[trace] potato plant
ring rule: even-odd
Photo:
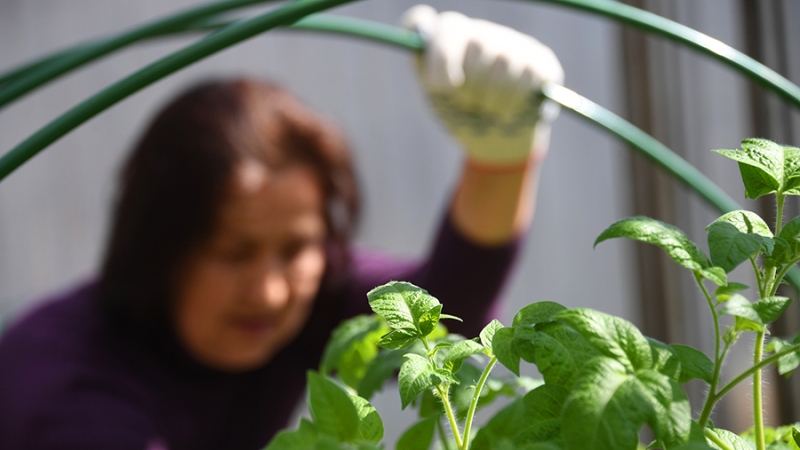
[[[769,324],[780,317],[792,300],[775,294],[788,270],[800,261],[800,216],[784,223],[783,208],[786,195],[800,195],[800,149],[760,139],[747,139],[738,150],[715,151],[738,162],[747,197],[753,199],[770,194],[776,195],[777,219],[772,229],[754,212],[742,210],[728,212],[707,226],[709,257],[678,228],[647,217],[632,217],[613,224],[598,237],[595,244],[620,236],[660,246],[677,263],[691,271],[710,309],[715,337],[715,352],[709,356],[694,348],[678,344],[671,345],[646,337],[629,321],[588,308],[567,308],[555,302],[536,302],[518,311],[509,327],[493,320],[474,340],[448,333],[439,321],[461,319],[442,313],[442,304],[423,289],[405,282],[392,282],[374,289],[367,296],[375,315],[355,318],[339,326],[329,342],[319,372],[308,373],[310,420],[303,419],[297,430],[279,432],[267,450],[328,449],[382,449],[383,422],[367,400],[397,373],[402,408],[416,406],[420,418],[393,446],[399,450],[425,450],[438,440],[440,449],[452,450],[633,450],[640,446],[639,431],[648,425],[656,439],[647,447],[671,450],[786,450],[799,450],[800,432],[796,427],[764,428],[762,413],[762,370],[775,363],[780,374],[789,376],[800,364],[800,337],[767,339]],[[752,379],[754,428],[742,435],[714,427],[709,418],[716,404],[739,383]],[[753,337],[753,364],[741,373],[723,377],[722,368],[730,348],[743,336]],[[754,270],[758,298],[751,301],[742,294],[749,286],[728,280],[728,273],[745,262]],[[473,423],[476,411],[500,396],[512,397],[512,402],[476,430]],[[704,403],[693,409],[681,385],[698,378],[708,385]],[[521,361],[535,364],[544,379],[539,382],[519,376]],[[493,377],[491,371],[498,361],[518,377],[506,379]],[[723,330],[720,319],[729,316],[730,325]],[[328,376],[336,372],[339,382]]]

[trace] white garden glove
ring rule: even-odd
[[[553,51],[532,37],[507,27],[484,20],[469,18],[458,12],[438,12],[428,5],[417,5],[406,11],[401,22],[405,28],[418,31],[426,43],[425,51],[417,57],[417,67],[421,82],[435,110],[452,134],[465,148],[469,157],[473,162],[489,168],[515,166],[527,161],[536,141],[538,154],[533,158],[542,160],[549,138],[550,124],[558,114],[558,105],[541,98],[541,84],[547,80],[562,84],[565,74]]]

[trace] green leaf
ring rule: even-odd
[[[787,354],[779,358],[776,365],[779,374],[784,375],[788,377],[800,364],[800,353],[796,351]],[[777,338],[771,338],[765,350],[775,353],[780,352],[786,348],[797,344],[795,342]]]
[[[545,384],[529,392],[523,399],[525,407],[524,419],[525,427],[514,439],[515,443],[560,441],[562,422],[562,410],[569,394],[567,390],[558,386],[553,386]]]
[[[418,422],[405,431],[399,439],[395,447],[396,450],[425,450],[429,449],[433,441],[437,417],[431,417]]]
[[[415,329],[395,329],[383,336],[381,338],[377,343],[378,346],[384,348],[392,350],[397,350],[406,348],[413,344],[417,339],[419,335]]]
[[[713,282],[719,286],[725,286],[727,283],[727,276],[726,272],[723,268],[714,266],[704,269],[699,270],[695,272],[703,278]]]
[[[727,285],[718,287],[715,292],[714,297],[716,297],[719,302],[724,302],[728,300],[733,294],[740,292],[744,290],[749,289],[749,286],[741,283],[733,282],[729,282]]]
[[[741,263],[756,255],[763,248],[763,238],[759,235],[742,233],[729,223],[720,222],[718,223],[712,223],[708,228],[708,243],[712,262],[716,266],[723,268],[726,272],[730,272]]]
[[[713,150],[738,162],[744,184],[747,197],[753,199],[774,192],[790,195],[798,195],[798,186],[800,182],[800,149],[793,147],[780,145],[764,139],[747,139],[741,142],[742,150]]]
[[[681,373],[679,381],[682,384],[694,379],[699,379],[711,384],[713,380],[714,364],[705,354],[689,346],[677,344],[670,345],[681,362]]]
[[[602,354],[610,357],[622,363],[629,371],[652,368],[653,363],[651,349],[649,343],[637,328],[629,322],[623,319],[594,310],[585,308],[564,310],[556,315],[555,319],[570,326],[580,333],[583,337],[587,341]]]
[[[418,321],[418,328],[422,336],[427,336],[435,329],[438,324],[440,316],[442,309],[442,305],[438,304],[421,315]]]
[[[602,356],[589,361],[566,402],[563,411],[563,435],[566,449],[601,450],[633,449],[637,447],[639,430],[646,422],[654,432],[656,438],[669,446],[682,444],[688,441],[691,425],[691,413],[687,398],[676,381],[653,370],[639,370],[633,375],[620,362]]]
[[[264,450],[292,450],[313,449],[319,438],[318,433],[314,425],[305,418],[301,418],[300,424],[297,430],[284,430],[278,433],[271,441]]]
[[[369,400],[378,391],[382,389],[384,383],[393,377],[394,373],[399,370],[404,360],[403,356],[404,352],[398,351],[384,350],[379,353],[377,357],[371,361],[366,370],[356,389],[358,395]]]
[[[759,215],[754,212],[745,210],[736,210],[727,213],[721,216],[709,225],[706,229],[716,223],[727,223],[732,225],[740,232],[746,234],[755,234],[759,236],[772,239],[773,234],[769,227],[766,223]]]
[[[360,421],[358,428],[358,437],[360,441],[379,443],[383,436],[384,430],[382,420],[374,407],[365,399],[351,394],[350,398],[354,405]]]
[[[557,313],[566,309],[564,306],[554,302],[544,301],[527,305],[520,310],[514,317],[512,327],[525,326],[531,326],[543,322],[547,322]]]
[[[571,388],[575,378],[587,362],[600,355],[600,352],[587,342],[578,331],[562,323],[542,323],[536,326],[537,332],[534,339],[535,355],[535,363],[538,369],[543,376],[546,383]]]
[[[454,320],[461,322],[463,322],[464,321],[460,318],[459,317],[447,314],[440,314],[440,315],[439,319],[441,320],[445,319]]]
[[[675,380],[680,380],[681,370],[681,361],[674,349],[670,346],[664,343],[648,337],[646,337],[651,349],[652,359],[653,363],[650,368]]]
[[[426,358],[415,354],[409,353],[404,355],[405,361],[401,367],[398,378],[398,382],[402,405],[403,410],[421,393],[426,390],[434,387],[440,383],[440,379],[437,375],[434,369]]]
[[[465,340],[456,343],[451,347],[445,356],[443,364],[454,362],[455,363],[459,363],[468,357],[475,354],[482,353],[484,349],[483,346],[472,340]]]
[[[343,359],[343,355],[363,342],[367,342],[374,348],[381,335],[386,333],[385,325],[382,319],[373,315],[362,315],[342,322],[333,332],[325,348],[320,368],[320,372],[325,375],[338,368]]]
[[[344,442],[352,442],[358,434],[360,421],[356,408],[348,394],[332,381],[309,370],[308,374],[309,400],[309,408],[315,424],[320,433],[324,433]]]
[[[514,327],[513,351],[520,357],[526,361],[531,363],[535,362],[535,345],[534,341],[537,332],[535,328],[527,326]]]
[[[516,352],[514,348],[514,328],[508,328],[504,327],[496,330],[492,340],[492,347],[495,355],[499,361],[516,375],[520,375],[519,369],[520,357]]]
[[[374,312],[385,319],[391,328],[398,329],[415,329],[419,332],[420,319],[427,313],[440,304],[438,300],[429,294],[425,290],[407,282],[393,281],[371,290],[367,295],[371,307]]]
[[[757,313],[763,324],[768,324],[773,322],[779,318],[791,303],[792,299],[786,297],[774,296],[761,299],[754,303],[752,306]]]
[[[492,343],[493,337],[497,329],[503,328],[502,323],[495,319],[485,326],[480,333],[480,339],[482,344],[489,352],[493,352]]]
[[[715,428],[709,428],[706,430],[713,434],[721,441],[727,445],[731,450],[752,450],[752,448],[746,440],[732,432],[723,429]],[[712,445],[714,448],[721,449],[718,445],[712,441]]]
[[[792,440],[795,445],[795,446],[800,447],[800,430],[798,430],[798,428],[793,426],[792,429],[791,434]]]
[[[724,305],[724,307],[720,310],[720,314],[728,314],[736,317],[734,331],[761,331],[764,329],[762,320],[758,313],[747,299],[738,294],[734,294]]]
[[[770,260],[776,265],[788,263],[800,256],[800,215],[787,223],[783,226],[777,238],[775,238],[776,247]]]
[[[696,271],[710,267],[710,263],[705,255],[682,231],[675,227],[648,217],[639,216],[621,220],[613,224],[600,235],[595,242],[595,246],[599,243],[611,238],[624,237],[656,245],[666,251],[669,256],[680,265],[692,271]]]

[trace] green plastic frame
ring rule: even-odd
[[[60,116],[0,157],[0,181],[42,150],[70,131],[119,101],[166,76],[223,49],[275,27],[288,26],[303,29],[338,33],[364,38],[417,51],[423,48],[422,40],[415,33],[389,26],[356,19],[312,14],[347,3],[354,0],[297,0],[251,18],[231,22],[220,19],[220,15],[239,8],[271,2],[275,0],[230,0],[203,6],[159,20],[108,39],[90,43],[52,55],[0,74],[0,108],[42,85],[80,66],[139,41],[179,33],[213,30],[208,36],[139,70],[104,89]],[[800,108],[800,88],[772,70],[720,41],[672,21],[633,7],[609,0],[527,0],[558,4],[601,15],[666,37],[724,63],[780,96],[793,106]],[[571,111],[618,136],[693,190],[721,212],[742,209],[740,205],[689,163],[644,132],[618,116],[563,86],[548,84],[543,89],[544,95]],[[800,290],[800,270],[794,267],[787,277],[796,289]]]

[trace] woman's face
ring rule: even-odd
[[[218,211],[216,228],[211,237],[191,256],[179,282],[175,314],[176,328],[180,339],[192,356],[208,366],[231,372],[245,371],[265,364],[297,335],[307,320],[325,268],[324,242],[326,235],[323,194],[312,171],[297,163],[279,171],[272,171],[257,163],[245,163],[235,172],[230,192]]]

